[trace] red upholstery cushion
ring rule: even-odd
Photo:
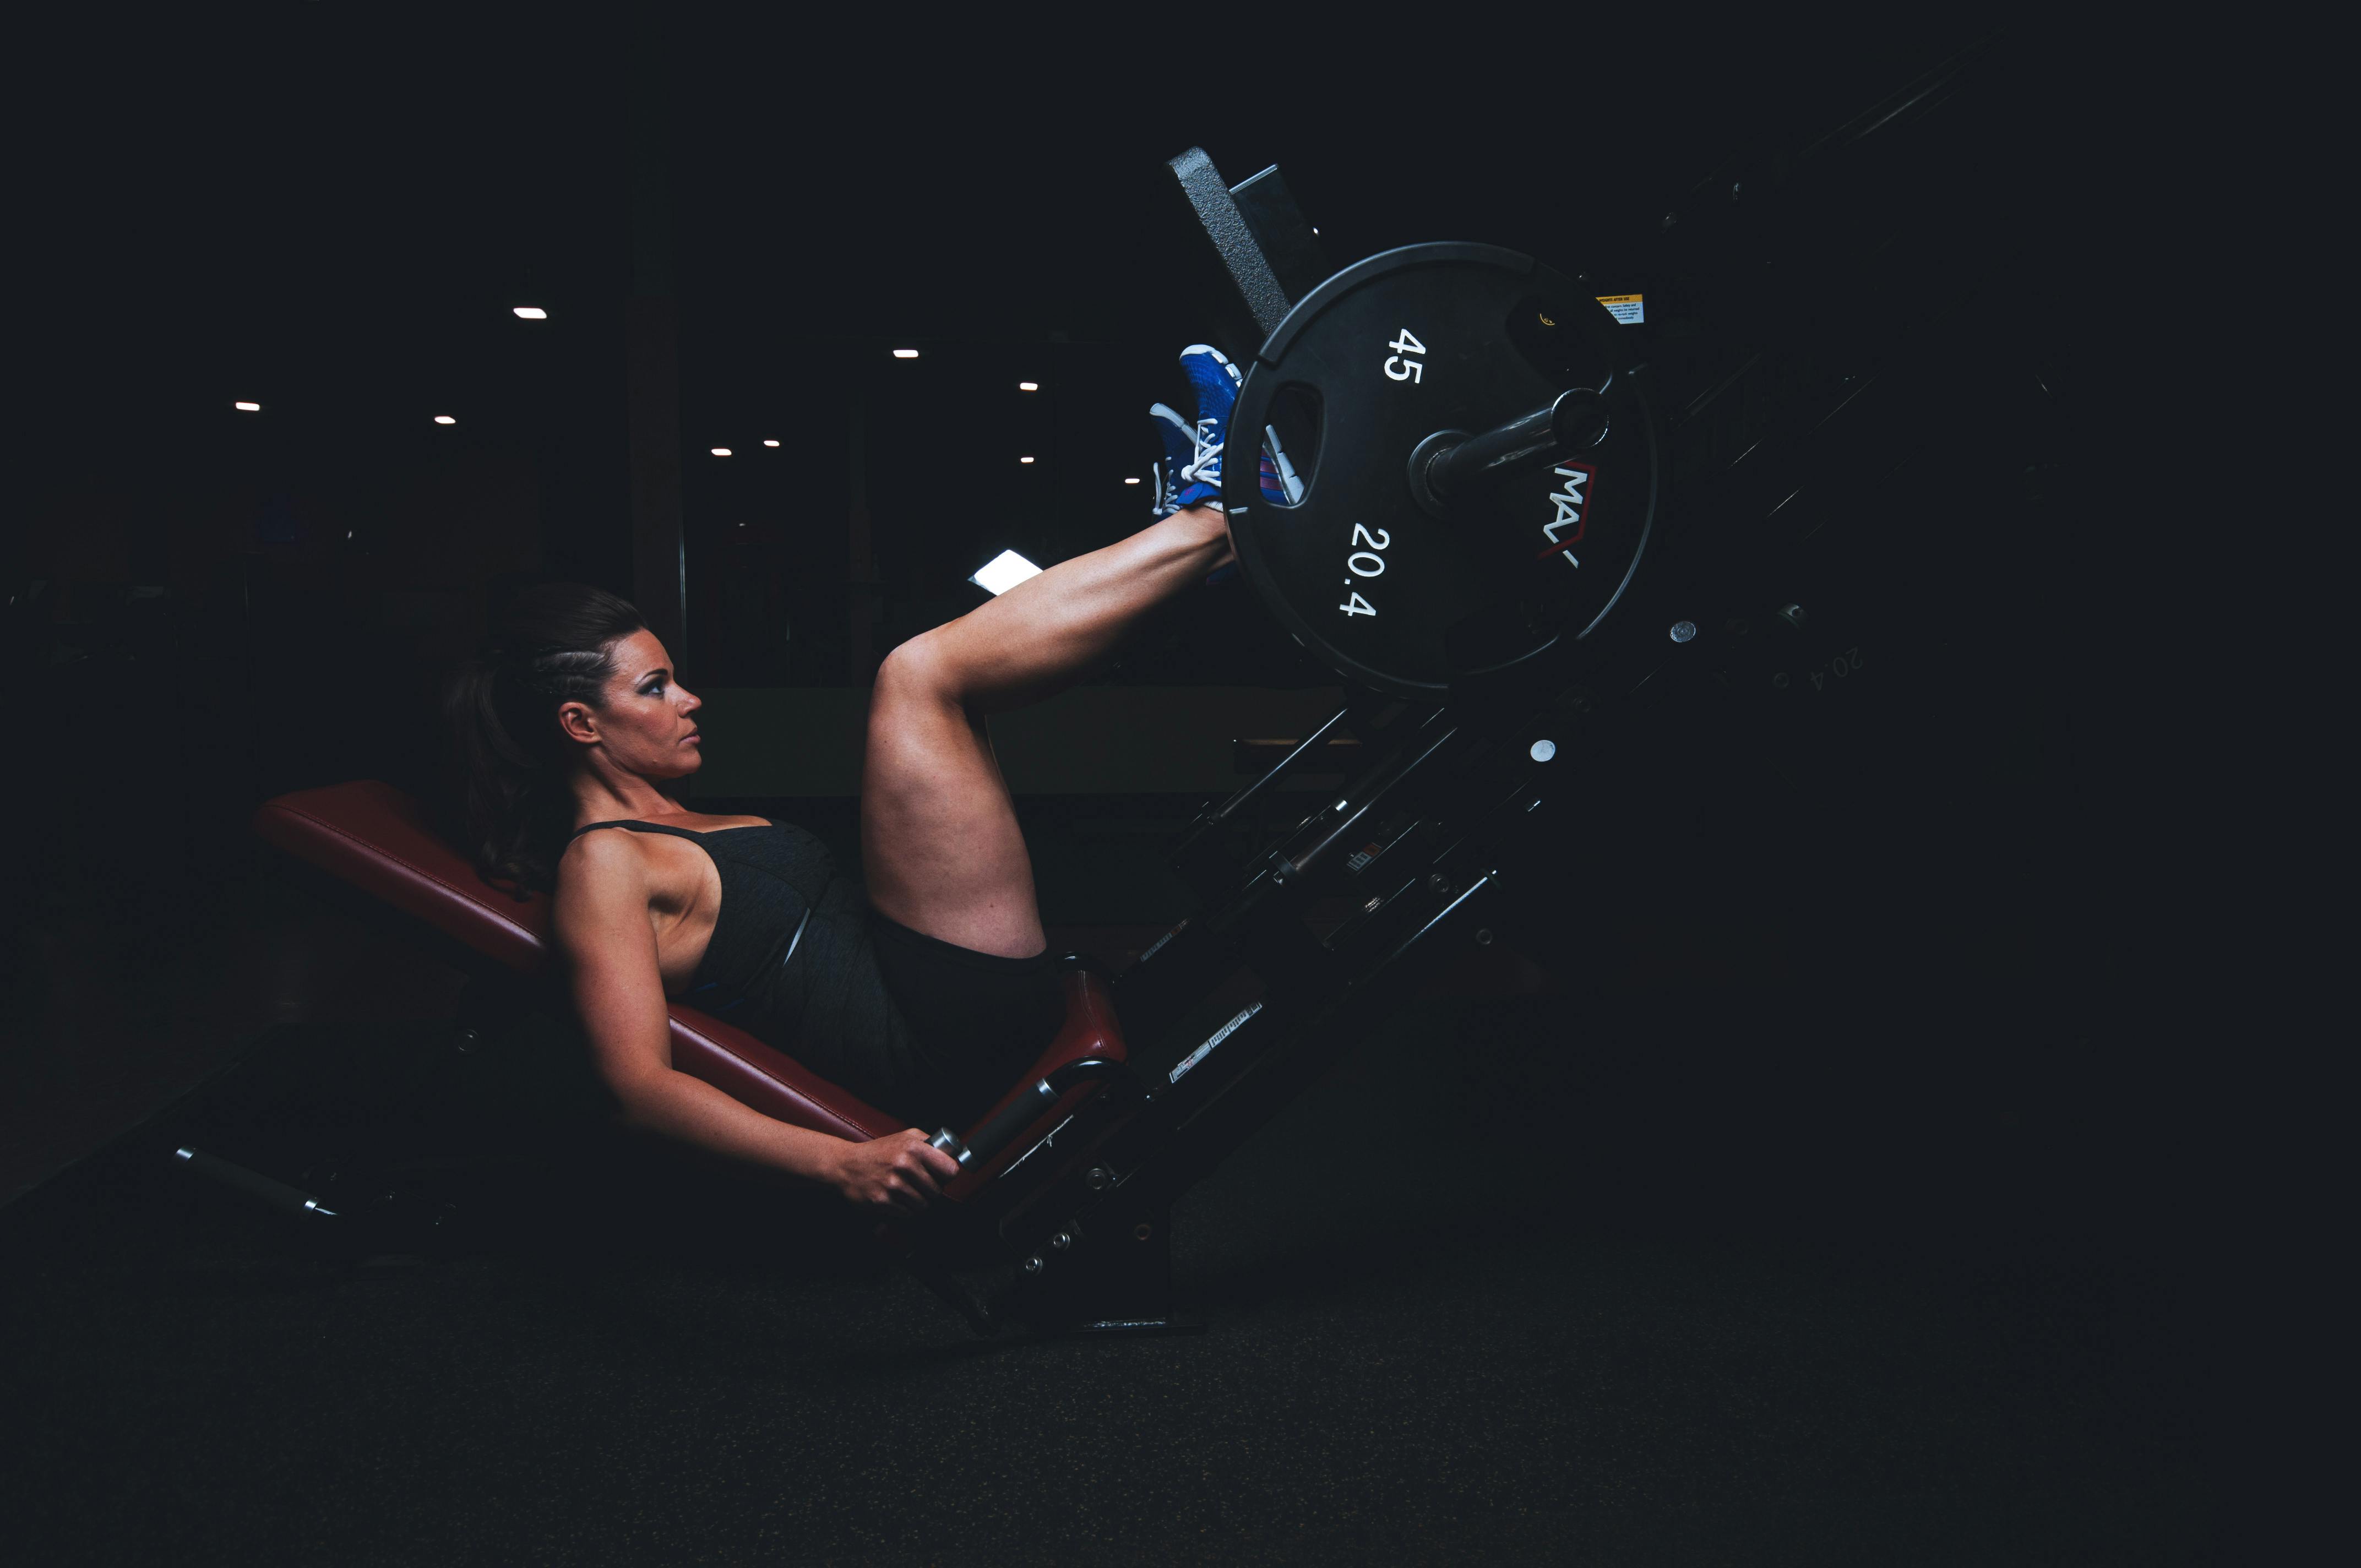
[[[467,859],[435,833],[415,799],[378,780],[356,782],[284,795],[259,806],[254,822],[258,834],[274,846],[418,917],[491,959],[529,976],[550,971],[547,940],[548,900],[538,893],[519,896],[487,883]],[[673,1066],[778,1119],[849,1139],[864,1140],[900,1130],[906,1124],[813,1073],[743,1031],[678,1003],[669,1003]],[[1066,1061],[1092,1055],[1123,1057],[1123,1042],[1103,981],[1077,970],[1067,975],[1068,1023],[1016,1091]]]
[[[548,900],[536,893],[520,896],[486,883],[467,858],[437,835],[416,801],[390,784],[366,780],[284,795],[259,806],[253,824],[264,840],[418,917],[483,954],[525,974],[538,974],[545,968]]]

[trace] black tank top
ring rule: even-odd
[[[824,842],[805,829],[784,823],[701,832],[629,819],[586,825],[572,836],[609,827],[679,837],[698,844],[716,864],[722,894],[711,938],[681,1000],[731,1023],[873,1103],[891,1108],[928,1069],[914,1051],[908,1025],[888,994],[873,946],[867,895],[858,880],[840,874]]]

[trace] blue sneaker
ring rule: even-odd
[[[1180,476],[1195,458],[1195,438],[1193,426],[1170,406],[1159,402],[1152,405],[1148,414],[1164,446],[1164,455],[1154,467],[1155,491],[1150,518],[1160,521],[1180,509],[1177,498],[1183,482]]]
[[[1179,357],[1196,394],[1197,416],[1193,430],[1194,445],[1191,461],[1180,470],[1181,488],[1174,499],[1180,508],[1209,503],[1218,504],[1222,481],[1222,454],[1226,442],[1228,417],[1241,382],[1240,374],[1219,350],[1202,343],[1186,347]]]

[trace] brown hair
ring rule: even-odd
[[[574,807],[568,779],[574,753],[555,719],[559,707],[577,700],[597,708],[616,669],[613,644],[644,628],[644,620],[631,604],[602,589],[577,583],[554,583],[524,588],[496,616],[491,638],[451,684],[445,704],[463,768],[463,817],[472,855],[487,879],[550,892]]]

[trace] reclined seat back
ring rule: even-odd
[[[262,839],[300,861],[414,917],[483,959],[550,986],[559,1006],[548,936],[549,901],[540,894],[515,894],[487,883],[471,862],[435,830],[417,801],[390,784],[366,780],[282,795],[258,807],[253,826]],[[837,1136],[862,1141],[902,1130],[906,1124],[811,1071],[743,1031],[675,1001],[668,1004],[672,1064],[768,1115]],[[1105,985],[1096,976],[1071,969],[1066,977],[1068,1014],[1065,1026],[1012,1094],[1065,1062],[1092,1055],[1122,1058],[1126,1052]],[[1041,1119],[1064,1113],[1063,1104]]]

